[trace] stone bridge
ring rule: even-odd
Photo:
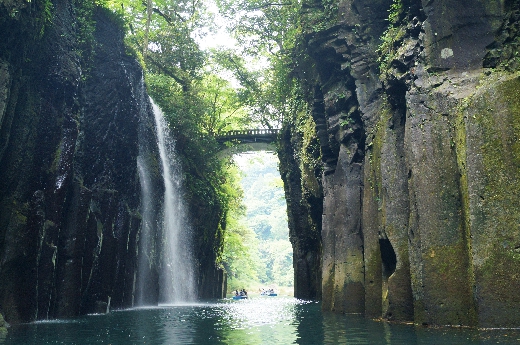
[[[280,129],[251,129],[249,130],[236,130],[224,132],[220,135],[216,137],[217,141],[221,144],[222,148],[221,155],[231,155],[241,153],[256,151],[276,152],[276,147],[274,144],[277,140],[278,136],[281,131]],[[229,146],[224,144],[228,142],[233,144]]]
[[[251,129],[249,130],[236,130],[224,132],[221,135],[217,136],[217,141],[220,143],[229,142],[227,141],[237,142],[242,144],[253,143],[272,143],[276,141],[277,137],[281,130],[279,129]]]

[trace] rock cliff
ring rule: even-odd
[[[342,0],[338,2],[305,2],[303,16],[310,28],[306,37],[307,51],[315,62],[316,90],[312,115],[323,161],[323,173],[320,180],[323,193],[323,209],[321,222],[323,307],[330,310],[425,324],[491,327],[520,326],[520,314],[516,313],[520,300],[514,288],[520,285],[520,214],[517,209],[519,194],[519,127],[520,85],[518,37],[520,6],[519,1],[457,0]],[[316,13],[322,17],[317,26]]]
[[[57,0],[33,1],[5,1],[0,4],[0,94],[0,311],[9,323],[26,322],[40,319],[69,317],[92,312],[104,312],[112,308],[126,308],[138,303],[152,304],[158,301],[158,268],[161,256],[157,230],[140,253],[142,200],[137,156],[156,164],[150,168],[152,182],[158,196],[163,188],[157,161],[158,152],[152,109],[146,90],[141,67],[123,44],[123,32],[112,14],[93,6],[91,1]],[[200,291],[203,296],[214,297],[222,293],[223,276],[214,268],[214,262],[199,262],[201,280],[216,287],[210,292]],[[138,272],[137,265],[145,251],[150,260],[147,270]],[[210,219],[194,228],[217,229],[217,224]],[[161,198],[153,198],[151,208],[160,210]],[[206,206],[203,202],[197,212],[204,212]]]
[[[91,61],[87,61],[80,43],[80,29],[76,13],[81,8],[70,1],[56,1],[53,5],[52,25],[42,25],[41,32],[35,32],[25,24],[36,13],[41,13],[44,2],[4,4],[2,8],[2,32],[11,34],[2,38],[3,47],[0,92],[1,125],[0,184],[1,193],[0,230],[0,306],[7,320],[13,322],[69,316],[131,306],[134,302],[136,265],[140,224],[140,186],[135,162],[138,154],[139,125],[150,120],[151,110],[140,67],[135,59],[125,53],[121,31],[100,12],[95,15],[96,29],[92,32],[96,53],[90,55]],[[27,29],[30,38],[25,42],[16,35]],[[7,10],[15,14],[10,17],[4,15]]]

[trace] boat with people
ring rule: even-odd
[[[237,300],[246,299],[249,297],[247,296],[242,296],[238,295],[238,296],[236,295],[232,297],[234,299],[232,300]]]
[[[248,298],[247,291],[244,289],[239,290],[241,291],[235,290],[234,296],[232,298],[235,300],[247,299]]]
[[[269,297],[277,296],[277,294],[274,290],[274,289],[269,288],[271,289],[264,290],[266,289],[262,289],[262,290],[260,294],[262,296],[271,296]]]

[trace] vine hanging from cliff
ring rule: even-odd
[[[387,29],[383,34],[381,38],[381,42],[378,48],[378,59],[380,70],[383,74],[389,68],[388,64],[389,64],[398,47],[406,33],[405,27],[400,23],[405,19],[404,2],[405,0],[394,0],[388,11],[388,22],[389,24]]]

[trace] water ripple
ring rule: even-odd
[[[64,344],[69,345],[104,344],[118,345],[135,344],[185,344],[206,345],[210,344],[255,345],[286,345],[290,344],[309,345],[337,344],[342,345],[404,345],[465,345],[516,344],[520,343],[520,332],[516,330],[506,330],[436,329],[375,322],[358,315],[345,315],[322,312],[320,303],[281,297],[259,298],[238,301],[226,300],[180,305],[171,305],[133,309],[115,312],[105,315],[92,315],[70,320],[56,320],[13,326],[5,339],[0,339],[0,345]]]

